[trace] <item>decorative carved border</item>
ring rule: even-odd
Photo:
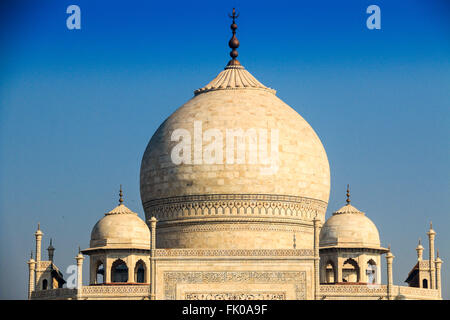
[[[164,298],[167,300],[176,300],[176,288],[178,284],[184,283],[193,284],[216,283],[231,283],[235,282],[242,283],[269,284],[293,284],[295,288],[295,298],[301,300],[306,299],[306,271],[196,271],[192,272],[184,271],[166,271],[163,276],[164,280]]]
[[[252,293],[246,292],[216,292],[212,293],[208,292],[189,292],[185,293],[184,300],[286,300],[286,292],[256,292]]]
[[[304,256],[311,257],[314,253],[312,249],[155,249],[155,257],[178,256],[223,256],[225,257],[234,256],[300,256],[298,257]]]
[[[148,284],[144,285],[108,285],[86,286],[82,286],[82,295],[85,297],[93,296],[98,297],[106,297],[110,295],[115,296],[142,296],[144,297],[149,295],[150,291],[150,287]]]
[[[323,219],[327,207],[327,203],[320,200],[304,197],[284,195],[254,194],[206,194],[200,195],[181,196],[151,200],[143,203],[147,218],[154,216],[161,222],[180,219],[185,219],[191,217],[219,217],[223,216],[262,217],[266,218],[275,217],[281,218],[283,217],[299,219],[311,221],[317,214],[319,219]]]

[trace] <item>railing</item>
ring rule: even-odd
[[[397,286],[393,286],[393,292],[394,296],[404,296],[405,299],[440,299],[439,295],[439,291],[435,289],[420,288],[412,287]]]
[[[75,289],[63,288],[58,288],[54,289],[42,290],[33,291],[31,297],[31,299],[43,299],[41,300],[50,299],[68,299],[75,298],[76,296],[77,290]]]
[[[361,284],[357,285],[343,284],[332,284],[328,285],[320,285],[320,293],[323,299],[331,298],[338,299],[352,298],[387,299],[388,292],[387,291],[387,285],[371,285]],[[392,286],[392,290],[391,294],[393,299],[440,299],[438,290],[401,286]]]
[[[343,296],[341,297],[350,296],[348,297],[355,296],[380,298],[387,297],[387,285],[368,285],[364,284],[352,285],[344,284],[346,285],[335,284],[333,285],[320,285],[320,291],[321,295],[326,296]]]
[[[105,299],[117,297],[142,298],[147,298],[150,294],[150,288],[149,283],[145,285],[109,285],[87,286],[83,286],[81,292],[81,298],[101,298]]]

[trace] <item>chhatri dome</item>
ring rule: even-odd
[[[380,239],[378,230],[374,223],[362,212],[350,204],[349,191],[347,189],[347,204],[335,212],[333,214],[325,223],[322,227],[319,239],[320,243],[320,247],[351,248],[369,248],[380,249]]]
[[[146,223],[138,217],[137,213],[133,212],[123,204],[123,198],[122,187],[120,193],[119,205],[112,210],[106,213],[95,225],[91,233],[90,249],[134,248],[149,249],[150,245],[149,241],[150,237],[150,232]]]
[[[328,159],[321,141],[311,126],[292,108],[276,96],[276,92],[260,83],[237,61],[239,42],[236,37],[236,16],[233,11],[232,37],[229,43],[232,58],[222,72],[204,87],[195,91],[193,97],[165,120],[153,135],[144,153],[141,165],[140,182],[141,197],[147,220],[154,215],[158,220],[157,247],[244,248],[292,248],[294,233],[304,233],[304,247],[312,247],[312,221],[316,215],[323,222],[330,191],[330,175]],[[180,154],[185,157],[183,162],[174,164],[173,151],[181,141],[189,146]],[[229,130],[241,130],[249,135],[241,146],[238,139],[226,139]],[[222,144],[215,152],[209,153],[213,142]],[[214,160],[209,162],[204,153],[213,154]],[[249,141],[253,141],[259,150],[249,148]],[[237,161],[240,151],[245,155],[245,160]],[[231,148],[231,154],[226,152],[231,143],[235,143]],[[303,244],[297,241],[297,248]]]

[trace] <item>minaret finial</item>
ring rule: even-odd
[[[346,202],[348,206],[350,203],[350,197],[349,184],[347,184],[347,191],[346,195],[347,197]]]
[[[52,246],[52,238],[50,238],[50,246]]]
[[[33,259],[33,250],[31,250],[30,259]]]
[[[40,230],[40,222],[38,222],[38,230]]]
[[[434,229],[432,227],[432,221],[430,221],[430,230]]]
[[[231,31],[232,29],[232,37],[229,41],[229,47],[233,50],[229,53],[232,59],[228,64],[229,65],[240,65],[240,64],[236,59],[238,55],[238,53],[236,49],[238,48],[240,44],[238,39],[236,37],[236,33],[237,25],[234,21],[240,16],[236,12],[235,8],[233,8],[231,16],[229,13],[229,17],[232,18]]]
[[[78,251],[79,255],[81,252],[81,248],[82,247],[78,246]]]
[[[417,244],[421,245],[421,238],[419,238],[419,243]]]
[[[120,185],[119,200],[119,205],[120,205],[124,202],[123,199],[122,185]]]
[[[437,249],[437,258],[439,258],[439,249]]]

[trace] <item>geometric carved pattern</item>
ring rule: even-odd
[[[160,222],[173,220],[200,217],[221,217],[225,216],[264,217],[291,218],[305,220],[312,220],[317,215],[320,220],[324,216],[327,206],[326,202],[320,200],[296,196],[279,195],[257,194],[206,194],[204,195],[198,195],[182,196],[151,200],[143,204],[147,219],[154,215]]]
[[[226,256],[224,257],[233,256],[284,256],[306,256],[310,257],[313,256],[313,250],[309,249],[155,249],[155,257],[180,256]]]
[[[147,285],[108,285],[86,286],[82,286],[82,295],[87,296],[111,296],[109,295],[116,296],[133,296],[137,295],[148,296],[149,294],[150,287],[147,283]]]
[[[168,271],[164,273],[164,295],[166,300],[176,300],[176,290],[177,284],[185,283],[190,284],[205,284],[212,283],[217,284],[224,283],[273,284],[290,284],[294,285],[296,299],[302,300],[306,299],[306,271],[191,271]]]
[[[158,236],[173,232],[180,233],[205,232],[220,231],[273,231],[293,233],[306,232],[310,231],[300,224],[294,225],[292,220],[288,221],[286,219],[277,221],[276,222],[274,217],[269,220],[267,218],[263,219],[247,218],[238,218],[230,217],[220,220],[221,223],[208,223],[211,222],[218,222],[211,219],[206,218],[201,221],[196,221],[197,224],[185,225],[184,223],[188,220],[184,220],[177,225],[164,225],[164,222],[159,224],[159,230],[157,228]],[[275,223],[277,222],[284,222],[282,223]]]
[[[243,292],[227,292],[209,293],[191,292],[185,294],[184,300],[286,300],[286,296],[285,292],[257,292],[253,293]]]

